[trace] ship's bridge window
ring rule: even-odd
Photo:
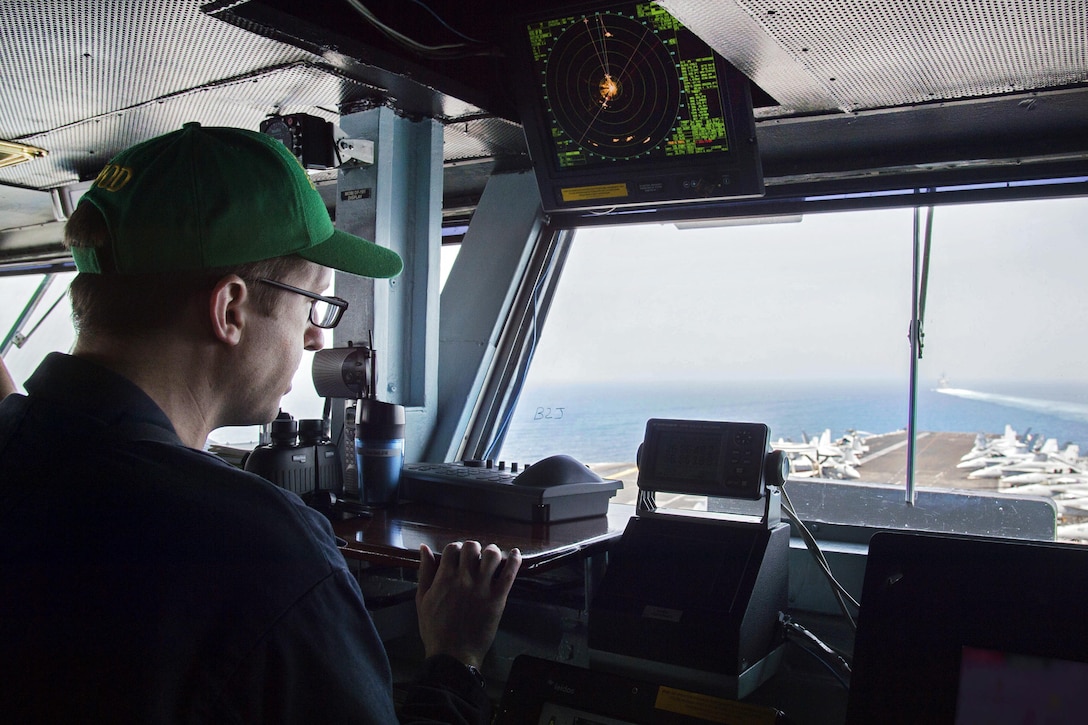
[[[33,272],[0,276],[0,297],[4,302],[0,307],[0,330],[3,360],[20,389],[23,383],[34,371],[47,354],[55,351],[68,352],[75,340],[75,332],[70,318],[71,308],[67,294],[67,288],[76,274],[73,270],[48,273]]]
[[[928,258],[918,255],[919,212],[902,208],[808,214],[783,223],[678,229],[675,225],[595,227],[577,230],[545,325],[534,343],[533,360],[496,457],[529,462],[560,451],[578,457],[603,475],[626,481],[618,500],[635,499],[636,454],[648,418],[749,421],[768,423],[773,446],[788,452],[794,466],[788,489],[821,482],[881,492],[901,500],[909,469],[919,496],[947,490],[1047,496],[1058,503],[1058,537],[1077,541],[1088,518],[1088,298],[1087,198],[1057,199],[939,206],[921,216],[922,236],[929,227]],[[922,356],[912,364],[911,327],[921,296]],[[907,445],[912,375],[916,379],[913,462]],[[665,502],[680,507],[705,508],[705,498]]]

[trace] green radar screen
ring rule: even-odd
[[[527,28],[536,72],[552,122],[551,135],[559,168],[588,167],[639,157],[674,157],[728,151],[729,147],[714,52],[663,9],[648,2],[615,10],[578,14],[530,24]]]

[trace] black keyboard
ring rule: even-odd
[[[514,482],[520,473],[514,468],[488,466],[486,462],[465,461],[441,463],[408,463],[403,466],[401,474],[401,498],[427,502],[437,505],[483,513],[526,522],[544,524],[607,514],[609,500],[623,485],[621,481],[604,480],[541,486],[518,485]]]

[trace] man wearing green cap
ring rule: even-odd
[[[325,295],[334,269],[378,279],[395,276],[403,266],[396,253],[334,229],[319,195],[296,160],[281,143],[257,132],[189,125],[121,152],[103,169],[67,223],[66,239],[80,272],[70,290],[78,338],[71,355],[50,354],[26,384],[27,395],[10,395],[0,405],[0,715],[4,722],[396,722],[389,664],[354,577],[347,571],[327,521],[293,495],[202,451],[209,432],[221,426],[266,423],[274,417],[305,349],[321,349],[324,328],[335,327],[348,303]],[[489,706],[476,669],[492,643],[521,554],[459,541],[446,547],[440,558],[422,546],[417,604],[426,660],[399,713],[402,722],[487,722]]]

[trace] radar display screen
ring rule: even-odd
[[[607,6],[521,21],[532,80],[522,91],[525,127],[546,210],[587,208],[760,195],[763,189],[747,79],[663,8],[650,2]]]
[[[539,22],[528,27],[537,77],[556,125],[553,131],[559,167],[581,166],[646,155],[673,156],[728,150],[729,144],[719,96],[714,54],[661,7],[649,3],[635,6],[633,15],[604,11]]]

